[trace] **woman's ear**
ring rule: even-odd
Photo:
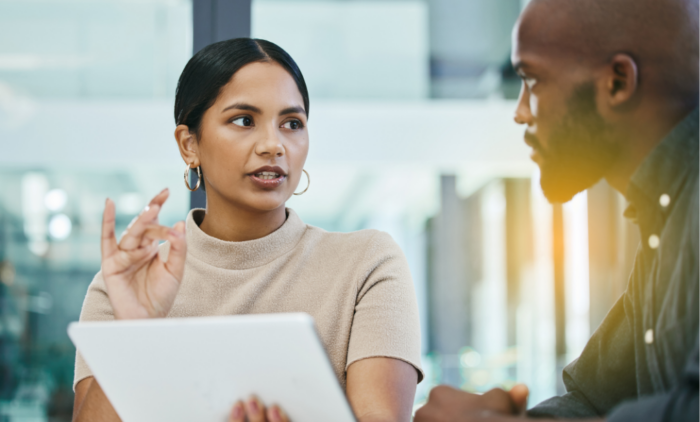
[[[605,93],[608,104],[612,108],[624,105],[632,98],[637,91],[638,87],[638,68],[634,59],[630,56],[626,54],[615,54],[606,67],[605,76]]]
[[[190,132],[189,127],[181,124],[176,127],[174,135],[180,151],[183,160],[193,168],[197,168],[200,164],[198,146],[196,135]]]

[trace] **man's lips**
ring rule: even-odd
[[[544,159],[544,155],[542,151],[541,143],[539,141],[536,136],[528,132],[526,132],[524,136],[524,140],[526,144],[532,148],[532,151],[530,156],[531,160],[538,164],[542,163]]]

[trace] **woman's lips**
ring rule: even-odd
[[[286,176],[278,173],[270,172],[261,172],[259,173],[250,174],[249,176],[253,184],[263,189],[274,189],[278,187],[286,180]]]

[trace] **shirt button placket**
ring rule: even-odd
[[[659,245],[660,241],[660,240],[658,236],[659,235],[653,234],[649,236],[648,240],[648,244],[651,249],[657,249]]]

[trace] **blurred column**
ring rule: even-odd
[[[521,10],[521,0],[482,1],[478,0],[428,0],[430,24],[431,88],[433,98],[485,98],[493,96],[500,97],[501,74],[503,66],[510,62],[511,30]]]
[[[530,179],[505,179],[506,213],[506,247],[507,269],[507,318],[508,324],[507,340],[509,348],[517,345],[517,314],[521,299],[521,290],[524,279],[532,269],[534,244],[533,240],[532,219],[530,199]]]
[[[469,243],[480,244],[481,232],[465,233],[478,230],[480,221],[468,216],[471,207],[457,196],[455,175],[441,176],[441,210],[439,215],[431,219],[429,229],[430,234],[429,273],[429,316],[430,350],[441,354],[443,374],[442,382],[458,386],[462,383],[459,371],[458,356],[460,349],[471,343],[471,310],[469,306],[471,284],[468,270],[470,261],[481,261],[471,254],[465,240]],[[472,272],[479,270],[472,267]]]
[[[557,372],[559,375],[566,364],[566,354],[567,350],[566,337],[566,313],[565,274],[565,253],[563,208],[561,204],[553,204],[552,217],[552,242],[553,262],[554,284],[554,306],[555,328],[555,343],[556,365]],[[561,377],[557,376],[557,394],[564,394],[564,388]]]
[[[229,39],[243,37],[249,37],[251,32],[251,0],[193,0],[193,55],[209,44]],[[201,188],[191,194],[191,208],[204,208],[206,204],[206,194]],[[190,177],[191,186],[195,186],[197,176],[195,172],[191,172]]]

